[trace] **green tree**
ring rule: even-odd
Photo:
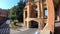
[[[25,6],[26,2],[24,1],[23,3],[23,0],[20,0],[20,2],[18,2],[18,5],[13,7],[10,9],[10,13],[9,17],[13,19],[13,20],[16,19],[17,19],[21,22],[23,22],[23,10]]]
[[[17,18],[16,11],[16,6],[15,6],[10,9],[10,13],[9,17],[14,20],[15,19]]]
[[[20,0],[20,1],[17,6],[17,12],[16,13],[18,17],[17,18],[18,20],[22,22],[23,20],[23,10],[25,6],[26,2],[23,2],[23,0]]]

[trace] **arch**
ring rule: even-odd
[[[29,21],[29,28],[38,28],[38,22],[33,20]]]
[[[25,18],[27,18],[27,11],[25,11]]]

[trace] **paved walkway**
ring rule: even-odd
[[[28,28],[23,28],[16,30],[12,30],[10,34],[33,34],[38,30],[36,29],[32,28],[34,29]],[[60,34],[60,23],[55,23],[55,34]]]
[[[22,29],[20,30],[11,30],[10,34],[33,34],[38,30],[35,28],[31,28],[27,29],[23,31]]]

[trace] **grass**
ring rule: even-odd
[[[21,23],[16,23],[17,25],[18,26],[14,25],[14,23],[12,23],[10,24],[12,29],[17,29],[22,27]]]

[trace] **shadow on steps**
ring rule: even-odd
[[[55,30],[54,34],[60,34],[60,27],[55,27]]]

